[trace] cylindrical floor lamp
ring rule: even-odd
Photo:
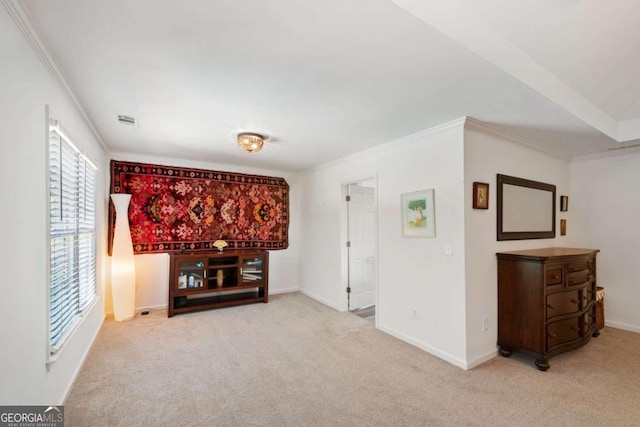
[[[131,194],[111,194],[110,196],[115,207],[116,217],[112,248],[111,269],[111,281],[114,315],[115,321],[121,321],[130,319],[134,317],[135,299],[135,265],[132,242],[128,217],[128,210]]]

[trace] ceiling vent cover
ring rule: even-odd
[[[132,126],[138,126],[138,120],[136,117],[125,115],[118,115],[118,121],[120,124]]]

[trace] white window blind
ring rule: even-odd
[[[95,207],[96,168],[82,155],[57,126],[57,122],[53,120],[50,126],[49,151],[50,241],[50,260],[49,339],[50,353],[54,354],[62,345],[67,336],[96,296],[96,232]]]

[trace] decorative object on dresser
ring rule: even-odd
[[[259,302],[268,303],[268,251],[245,250],[241,251],[214,252],[191,254],[170,254],[170,265],[168,317],[182,313]]]
[[[497,179],[497,241],[512,240],[555,238],[556,216],[556,189],[555,185],[514,177],[498,174]]]
[[[500,355],[509,357],[514,349],[529,352],[537,356],[535,364],[540,370],[545,371],[550,367],[548,359],[561,353],[569,351],[585,345],[591,337],[600,335],[596,327],[596,254],[600,251],[595,249],[557,248],[549,248],[497,253],[498,265],[498,342]]]
[[[229,249],[248,249],[267,250],[286,249],[288,245],[289,205],[289,186],[283,178],[188,168],[137,163],[111,160],[111,193],[122,193],[131,194],[129,218],[135,254],[189,251],[211,251],[215,249],[213,242],[219,239],[227,241]],[[109,252],[111,249],[114,215],[110,208],[109,217]]]
[[[403,237],[435,237],[435,216],[434,193],[433,189],[425,190],[401,194],[402,214],[402,233]]]
[[[473,209],[489,209],[489,183],[473,182]]]

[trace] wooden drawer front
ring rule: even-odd
[[[568,264],[568,272],[571,273],[577,272],[584,271],[589,269],[587,260],[583,262]]]
[[[547,307],[546,311],[547,315],[547,319],[562,315],[579,312],[580,310],[580,290],[570,290],[572,291],[558,292],[547,295]]]
[[[568,286],[584,285],[589,279],[588,271],[586,269],[585,271],[581,271],[576,273],[569,273],[567,282]]]
[[[547,269],[545,273],[546,279],[546,285],[548,286],[559,285],[563,284],[563,271],[562,267],[553,267]]]
[[[580,338],[580,322],[581,316],[569,319],[563,320],[551,323],[547,325],[547,351],[554,347]]]

